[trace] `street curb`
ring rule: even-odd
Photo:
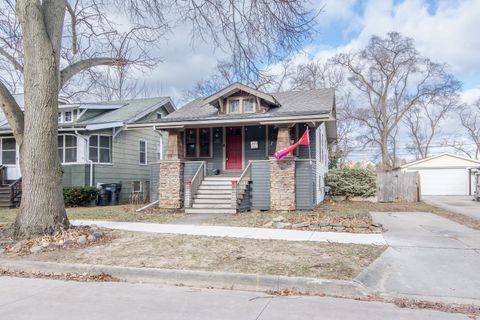
[[[0,268],[20,271],[35,272],[62,273],[105,273],[130,282],[140,282],[190,286],[221,289],[272,292],[288,289],[298,293],[347,297],[348,298],[361,298],[370,295],[371,291],[357,282],[344,280],[333,280],[303,277],[295,277],[264,275],[248,274],[225,272],[214,272],[168,269],[127,267],[85,264],[67,264],[50,262],[7,260],[0,259]]]

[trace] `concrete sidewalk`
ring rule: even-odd
[[[117,222],[93,220],[75,220],[70,222],[75,225],[90,225],[94,224],[100,227],[119,230],[156,233],[194,235],[256,239],[300,241],[326,242],[352,244],[387,245],[382,234],[359,234],[351,233],[329,232],[304,231],[277,229],[237,227],[217,226],[180,225],[168,224],[140,223]]]

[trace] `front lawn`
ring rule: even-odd
[[[274,228],[279,227],[291,229],[303,229],[327,231],[372,232],[378,232],[378,226],[372,224],[370,212],[429,212],[447,217],[460,223],[465,224],[465,219],[456,219],[453,213],[431,206],[422,202],[414,203],[378,203],[363,201],[328,201],[313,210],[282,213],[267,211],[244,212],[231,216],[211,219],[203,223],[209,225],[223,225],[245,227],[263,227]],[[279,223],[275,223],[278,220],[284,220]],[[475,227],[471,223],[469,227]]]
[[[108,206],[86,207],[81,207],[67,208],[67,214],[69,219],[74,220],[101,220],[114,221],[137,222],[166,223],[173,221],[185,215],[182,213],[168,213],[158,209],[147,209],[141,212],[136,212],[135,210],[142,206],[136,205],[120,205],[118,206]],[[14,221],[18,209],[0,210],[0,221],[9,222]]]
[[[182,235],[141,233],[137,232],[112,231],[113,241],[97,246],[44,252],[39,254],[33,254],[21,259],[74,263],[99,264],[120,266],[143,267],[192,270],[215,271],[292,276],[301,276],[334,279],[352,279],[380,255],[386,247],[366,245],[264,240]]]

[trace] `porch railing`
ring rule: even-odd
[[[206,169],[204,160],[203,162],[202,160],[201,163],[192,179],[190,180],[186,180],[185,183],[185,205],[184,203],[185,208],[191,208],[193,201],[193,199],[199,188],[205,176]]]
[[[5,184],[6,178],[6,167],[4,165],[0,165],[0,184],[3,185]]]
[[[15,204],[15,205],[21,201],[22,189],[22,178],[20,177],[11,184],[9,185],[10,189],[10,200],[11,204]]]
[[[252,179],[251,174],[251,162],[250,160],[247,166],[246,166],[238,180],[232,180],[232,207],[237,208],[238,208],[240,203],[243,198],[244,194],[250,183]]]

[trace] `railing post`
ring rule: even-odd
[[[185,195],[184,204],[185,208],[190,208],[191,206],[191,180],[186,180],[185,183]]]
[[[232,208],[237,209],[238,204],[238,200],[237,196],[238,192],[238,181],[236,180],[231,180],[232,187],[231,202]]]

